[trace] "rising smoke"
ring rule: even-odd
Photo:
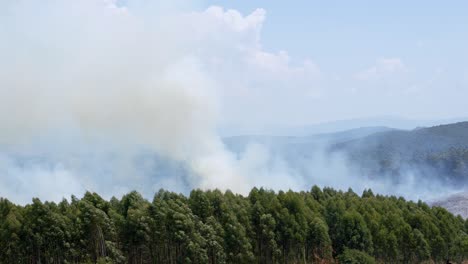
[[[7,4],[0,17],[2,40],[0,47],[0,141],[2,148],[0,189],[1,195],[19,199],[23,196],[37,195],[52,199],[89,189],[111,194],[137,187],[132,181],[145,185],[142,175],[155,166],[138,164],[137,157],[143,152],[155,153],[161,158],[177,161],[193,175],[189,180],[193,185],[204,188],[229,188],[241,192],[247,190],[245,179],[236,171],[235,162],[216,134],[217,110],[216,84],[203,71],[203,67],[190,51],[192,47],[184,46],[185,36],[179,36],[180,25],[173,18],[154,18],[116,6],[113,1],[20,1]],[[47,193],[57,193],[53,197]],[[166,179],[166,184],[173,184]]]
[[[47,0],[41,1],[25,0],[4,2],[0,15],[0,195],[20,203],[27,203],[33,197],[57,201],[72,194],[78,195],[86,190],[96,191],[105,196],[118,195],[136,189],[149,196],[160,188],[183,192],[195,187],[228,189],[245,194],[253,185],[277,189],[306,189],[315,184],[346,189],[350,186],[359,191],[366,187],[374,187],[381,192],[389,188],[385,182],[366,183],[350,172],[342,157],[326,158],[317,149],[314,158],[297,161],[293,167],[284,156],[274,154],[265,144],[251,144],[239,154],[227,150],[217,132],[222,115],[220,93],[231,95],[237,93],[223,89],[233,84],[220,82],[213,74],[215,66],[223,62],[206,51],[212,49],[224,54],[222,47],[236,41],[227,36],[214,36],[193,20],[201,21],[206,28],[217,27],[210,19],[217,19],[230,26],[230,31],[247,33],[236,36],[252,46],[240,46],[233,49],[253,55],[254,61],[247,60],[249,64],[275,73],[282,71],[291,76],[316,74],[317,69],[308,62],[303,68],[285,68],[289,58],[283,53],[276,55],[259,51],[258,34],[265,12],[260,9],[245,17],[232,10],[224,12],[221,8],[212,7],[203,12],[185,12],[157,1],[151,2],[131,0],[123,7],[111,0]],[[207,48],[203,38],[208,38],[215,43]],[[230,50],[226,56],[234,58],[239,54]],[[231,83],[241,84],[237,78]]]

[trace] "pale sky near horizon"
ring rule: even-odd
[[[300,84],[285,85],[282,89],[290,89],[291,94],[297,92],[297,97],[282,96],[280,91],[277,95],[285,100],[277,99],[273,93],[270,97],[285,112],[274,114],[277,119],[292,117],[291,122],[296,124],[320,122],[343,119],[362,118],[374,116],[396,116],[404,118],[429,119],[464,117],[468,116],[466,101],[468,95],[468,2],[464,1],[358,1],[205,1],[203,6],[216,5],[229,9],[235,9],[245,16],[260,8],[266,12],[261,26],[260,39],[262,49],[267,52],[276,53],[282,51],[288,55],[290,67],[300,65],[304,60],[311,61],[318,71],[317,78]],[[294,85],[307,87],[315,95],[304,101],[304,90],[295,90]],[[266,123],[275,123],[272,119]]]

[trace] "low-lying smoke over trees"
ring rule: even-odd
[[[468,222],[439,207],[431,208],[423,202],[414,202],[392,196],[375,195],[371,190],[367,190],[360,196],[350,190],[344,192],[315,186],[306,192],[277,192],[254,188],[246,197],[229,192],[193,190],[188,196],[162,190],[155,194],[151,202],[145,199],[137,192],[128,193],[120,199],[114,198],[107,201],[95,193],[87,193],[80,199],[73,196],[70,201],[64,200],[60,203],[42,202],[38,199],[33,199],[32,203],[24,206],[15,205],[4,198],[0,199],[0,263],[330,263],[420,263],[424,261],[443,263],[448,259],[460,261],[468,257]]]
[[[243,174],[239,173],[230,152],[226,151],[216,131],[219,113],[218,81],[212,78],[202,55],[214,48],[203,40],[206,33],[187,30],[190,25],[202,28],[214,21],[222,21],[225,14],[223,8],[212,8],[203,12],[185,12],[172,10],[171,5],[156,1],[127,1],[125,6],[118,5],[116,1],[99,0],[65,1],[50,0],[38,2],[28,1],[7,1],[0,11],[0,31],[1,37],[0,46],[0,154],[0,191],[10,196],[27,195],[30,200],[31,194],[55,199],[48,194],[54,193],[61,197],[89,189],[116,194],[137,182],[141,186],[134,186],[127,190],[153,185],[152,164],[147,165],[139,159],[142,153],[149,152],[182,163],[192,176],[186,179],[199,188],[227,188],[247,192],[248,188]],[[260,10],[254,14],[246,29],[247,34],[254,34],[254,27],[264,18]],[[181,190],[180,183],[169,178],[164,187]],[[229,29],[234,25],[226,24],[221,30]],[[34,190],[29,187],[35,184],[41,187]],[[238,20],[244,23],[244,17],[239,14]],[[165,179],[156,182],[161,185]]]
[[[221,122],[232,118],[232,109],[247,117],[253,111],[238,107],[237,102],[246,102],[243,94],[255,85],[256,99],[249,105],[256,106],[269,91],[257,85],[261,75],[266,79],[262,87],[269,87],[278,80],[267,80],[272,76],[278,76],[277,69],[282,71],[287,79],[308,78],[316,71],[312,63],[291,67],[287,54],[266,52],[260,44],[260,30],[265,19],[265,10],[260,8],[246,14],[216,6],[206,7],[199,10],[186,1],[96,0],[68,1],[45,0],[40,2],[28,0],[24,1],[7,1],[0,9],[0,38],[0,55],[0,193],[19,203],[24,203],[35,196],[57,201],[64,197],[90,190],[98,192],[107,198],[136,189],[149,196],[160,187],[183,192],[193,187],[229,189],[245,194],[259,182],[265,182],[273,173],[254,155],[238,158],[224,146],[218,128]],[[170,166],[146,157],[153,155],[173,164],[188,177],[160,172]],[[288,187],[295,188],[298,181],[280,170],[275,178],[288,179]],[[226,61],[233,61],[230,65],[219,64]],[[267,65],[270,61],[274,64],[273,69]],[[243,71],[233,77],[232,72]],[[249,83],[236,82],[241,79]],[[272,113],[264,113],[265,118]]]

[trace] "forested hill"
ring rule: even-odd
[[[396,263],[418,263],[431,259],[437,263],[445,263],[447,257],[456,262],[468,258],[468,222],[439,207],[430,207],[422,202],[413,202],[400,198],[376,195],[367,189],[360,197],[351,190],[344,192],[326,188],[322,190],[315,186],[308,192],[275,192],[262,189],[253,189],[247,197],[228,192],[194,190],[187,196],[160,190],[150,202],[134,191],[118,199],[105,200],[95,193],[86,193],[82,199],[72,197],[71,201],[64,200],[58,204],[34,199],[31,204],[24,206],[15,205],[5,199],[0,199],[0,263],[329,263]]]
[[[374,177],[391,176],[394,181],[403,181],[407,171],[419,176],[432,178],[438,181],[457,186],[466,185],[468,177],[468,122],[457,123],[407,131],[397,130],[378,133],[365,137],[335,144],[331,148],[333,152],[340,151],[348,156],[351,164],[361,170],[362,174]]]
[[[424,128],[419,128],[412,130],[400,130],[383,127],[366,127],[327,134],[321,134],[304,137],[237,136],[223,139],[229,149],[236,153],[243,153],[250,143],[255,143],[263,145],[273,154],[279,157],[292,168],[299,172],[303,170],[308,171],[309,162],[302,162],[309,160],[313,161],[315,156],[322,157],[334,157],[338,154],[346,160],[349,173],[360,175],[363,179],[388,177],[393,182],[406,182],[408,175],[412,175],[416,178],[422,177],[449,186],[461,187],[467,184],[468,176],[468,122],[457,123]]]

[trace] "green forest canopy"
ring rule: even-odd
[[[71,201],[64,200],[60,203],[42,202],[37,198],[25,206],[16,205],[0,197],[0,263],[335,263],[359,263],[390,262],[417,263],[428,260],[444,263],[448,259],[459,261],[468,258],[468,222],[440,207],[429,207],[426,203],[407,201],[401,197],[374,195],[371,190],[365,190],[361,197],[351,190],[344,192],[315,186],[306,192],[277,192],[254,188],[246,197],[229,192],[193,190],[188,196],[162,190],[156,193],[152,202],[147,201],[138,192],[131,192],[120,199],[114,198],[107,202],[97,194],[88,192],[80,199],[73,196]]]

